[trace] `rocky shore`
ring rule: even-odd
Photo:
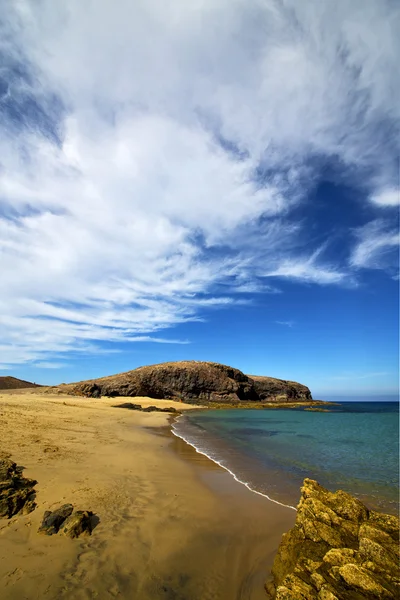
[[[270,580],[266,584],[268,597],[275,600],[359,600],[396,599],[400,597],[399,556],[399,519],[395,516],[374,512],[349,494],[340,490],[333,494],[312,480],[305,479],[302,489],[295,526],[283,537],[275,559]]]

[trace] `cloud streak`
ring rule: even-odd
[[[398,263],[398,250],[396,250],[400,243],[400,237],[398,229],[393,226],[390,222],[380,219],[369,223],[354,232],[357,239],[357,243],[350,258],[351,265],[356,268],[383,269],[397,268]]]
[[[375,378],[384,377],[385,377],[392,374],[391,373],[385,372],[371,372],[373,373],[361,374],[350,374],[333,376],[328,378],[330,380],[359,380]]]
[[[400,117],[398,101],[398,38],[399,10],[391,2],[289,2],[224,0],[195,3],[138,1],[83,3],[72,0],[66,6],[45,0],[39,4],[24,0],[14,4],[2,2],[0,97],[2,128],[0,139],[0,267],[2,272],[0,361],[4,366],[78,352],[94,352],[98,343],[174,340],[156,333],[201,317],[204,306],[223,307],[236,301],[234,293],[269,288],[271,277],[317,284],[341,285],[350,278],[342,266],[325,262],[319,249],[305,250],[302,226],[291,220],[291,211],[304,201],[318,176],[317,160],[334,157],[350,172],[369,173],[365,183],[376,205],[391,205],[395,186],[396,170],[392,159]],[[377,265],[373,257],[387,242],[368,249],[361,236],[350,263],[354,267]],[[230,292],[219,297],[222,288]]]

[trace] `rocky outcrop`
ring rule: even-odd
[[[38,481],[22,477],[23,467],[19,467],[5,454],[0,454],[0,517],[10,518],[18,513],[27,514],[34,510],[36,506],[35,501],[36,494],[34,488]],[[45,511],[38,533],[48,535],[55,535],[62,527],[62,533],[68,537],[75,538],[85,533],[90,534],[99,521],[98,517],[89,511],[78,510],[74,512],[73,504],[65,504],[54,511]]]
[[[130,410],[135,410],[143,412],[154,412],[175,413],[179,413],[179,411],[172,407],[168,407],[162,408],[151,405],[152,406],[143,407],[139,404],[129,403],[124,403],[112,406],[115,408],[122,408]]]
[[[93,522],[95,515],[90,511],[84,511],[80,510],[74,511],[73,504],[65,504],[54,511],[45,511],[42,522],[37,533],[48,535],[53,535],[60,532],[69,537],[74,538],[78,537],[83,534],[91,534],[93,527]]]
[[[259,399],[262,401],[274,401],[278,402],[293,401],[312,401],[312,396],[308,387],[299,383],[290,381],[282,380],[270,377],[260,376],[250,376],[253,382],[255,390]]]
[[[400,597],[399,559],[399,518],[369,510],[364,504],[342,490],[332,494],[313,480],[305,479],[295,525],[283,538],[275,559],[270,580],[266,585],[268,596],[276,600],[351,600],[396,599]]]
[[[26,381],[10,376],[0,376],[0,390],[17,389],[43,387],[38,384]]]
[[[36,494],[34,488],[37,483],[35,480],[22,477],[23,467],[19,467],[7,456],[0,456],[0,517],[5,517],[10,518],[20,512],[26,514],[34,510],[35,506],[35,498]]]
[[[151,398],[181,400],[190,403],[236,403],[242,401],[312,401],[311,393],[307,387],[300,384],[266,377],[251,377],[234,368],[224,365],[210,362],[182,361],[142,367],[122,374],[63,386],[59,388],[67,392],[90,397],[111,396],[146,396]]]

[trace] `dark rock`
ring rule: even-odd
[[[74,538],[78,537],[83,534],[91,535],[92,529],[92,521],[93,513],[89,511],[78,510],[69,516],[63,523],[60,529],[61,533],[69,537]]]
[[[58,509],[54,511],[45,511],[42,523],[38,530],[38,533],[42,533],[48,535],[52,535],[58,532],[60,528],[66,519],[70,516],[73,511],[73,506],[70,504],[65,504]]]
[[[132,410],[136,410],[140,411],[142,410],[142,406],[140,404],[128,403],[130,402],[126,403],[123,403],[116,405],[113,406],[113,408],[122,408]]]
[[[269,597],[278,600],[335,600],[392,599],[399,598],[400,584],[398,563],[399,559],[399,518],[370,511],[363,503],[341,490],[331,493],[313,480],[305,479],[302,489],[302,496],[299,504],[295,526],[283,537],[274,562],[271,578],[266,587]]]
[[[129,403],[121,403],[123,404],[114,405],[113,408],[123,408],[131,410],[136,410],[144,412],[161,412],[176,413],[180,412],[173,407],[168,407],[162,408],[154,406],[143,407],[139,404]]]
[[[26,514],[34,510],[35,506],[35,499],[36,495],[34,487],[37,483],[35,480],[26,478],[22,476],[23,468],[18,466],[8,457],[4,456],[0,456],[0,517],[5,517],[10,518],[20,512]]]
[[[160,408],[152,405],[144,408],[142,408],[142,412],[163,412],[174,413],[178,412],[175,408],[171,407]]]
[[[100,398],[102,394],[101,391],[101,387],[94,382],[83,382],[80,386],[79,391],[79,395],[82,395],[87,397]],[[68,385],[64,387],[68,388]]]
[[[221,364],[209,362],[183,361],[142,367],[125,373],[90,381],[86,381],[65,386],[65,392],[91,397],[108,396],[146,396],[151,398],[181,400],[190,403],[237,403],[241,401],[264,401],[273,402],[308,401],[312,400],[310,390],[305,386],[292,382],[265,377],[249,376],[234,368]]]

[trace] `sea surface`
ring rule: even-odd
[[[178,419],[173,426],[174,433],[229,471],[239,481],[254,491],[262,494],[276,502],[295,507],[301,495],[299,489],[304,478],[309,477],[331,490],[342,489],[356,495],[371,508],[398,514],[399,506],[399,406],[397,402],[369,402],[342,402],[328,407],[330,412],[313,412],[302,409],[261,409],[253,410],[239,409],[190,411]]]

